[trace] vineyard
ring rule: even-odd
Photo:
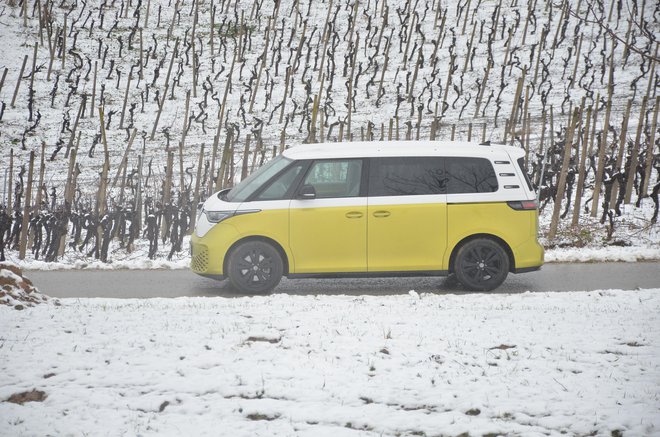
[[[457,140],[511,144],[525,149],[527,170],[539,191],[543,240],[546,246],[657,245],[660,238],[657,225],[660,163],[658,118],[660,3],[646,0],[601,1],[497,0],[274,0],[5,0],[0,7],[0,210],[0,246],[8,258],[59,261],[95,259],[107,262],[132,256],[155,258],[181,258],[187,255],[186,238],[194,225],[196,204],[218,189],[231,186],[287,147],[302,143],[397,140]]]

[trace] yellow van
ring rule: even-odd
[[[249,293],[264,293],[272,290],[284,275],[290,278],[390,276],[440,276],[452,274],[468,289],[485,291],[499,287],[509,272],[518,273],[538,270],[543,263],[543,247],[537,242],[538,219],[537,199],[523,167],[524,151],[514,147],[499,145],[433,141],[429,142],[381,142],[302,145],[288,149],[234,187],[212,195],[198,211],[197,225],[191,239],[192,269],[196,274],[219,279],[227,278],[236,289]]]

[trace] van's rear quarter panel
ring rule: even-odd
[[[448,269],[451,252],[462,239],[477,234],[489,234],[499,237],[508,244],[514,255],[515,268],[538,266],[543,263],[543,250],[537,240],[537,211],[516,211],[509,207],[506,202],[497,202],[495,203],[472,203],[448,204],[447,237],[448,245],[443,268]]]

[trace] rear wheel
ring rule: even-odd
[[[507,254],[503,247],[495,241],[484,238],[480,238],[469,241],[460,248],[457,253],[454,268],[457,279],[467,288],[474,291],[489,291],[499,287],[508,275],[509,267],[509,259]]]
[[[283,264],[281,256],[275,248],[269,244],[261,241],[249,241],[239,245],[231,251],[228,262],[227,274],[231,284],[239,291],[252,294],[265,293],[272,291],[280,282],[283,272]]]

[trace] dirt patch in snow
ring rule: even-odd
[[[46,302],[50,299],[39,292],[29,279],[23,276],[22,270],[15,265],[6,263],[0,263],[0,304],[10,306],[17,310],[21,310],[27,307]]]
[[[5,402],[13,403],[22,405],[27,402],[41,402],[46,399],[47,395],[44,391],[33,389],[34,390],[14,394],[9,397]]]

